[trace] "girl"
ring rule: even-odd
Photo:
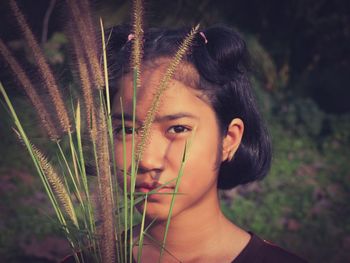
[[[261,179],[268,173],[271,157],[271,148],[269,138],[256,106],[248,76],[248,54],[245,43],[235,31],[223,26],[217,26],[202,31],[196,35],[190,50],[180,64],[163,95],[152,126],[149,140],[144,150],[137,174],[135,191],[143,193],[157,192],[148,196],[146,217],[149,222],[156,219],[147,232],[142,250],[141,263],[158,262],[169,208],[175,186],[174,181],[178,175],[186,141],[192,141],[187,153],[187,160],[174,205],[165,248],[167,252],[162,255],[161,262],[232,262],[236,263],[271,262],[306,262],[298,257],[276,246],[266,242],[255,235],[240,228],[225,218],[220,209],[218,189],[227,189]],[[130,173],[133,100],[133,77],[130,62],[132,35],[127,27],[118,27],[113,30],[109,45],[112,50],[112,99],[114,127],[116,138],[115,152],[117,166],[123,167],[123,156],[122,127],[120,98],[122,98],[125,121],[127,168]],[[136,123],[136,132],[140,129],[152,102],[153,96],[164,73],[179,44],[189,31],[184,29],[173,30],[152,29],[145,33],[141,81],[137,94]],[[134,247],[133,257],[138,258],[138,248]],[[160,190],[159,186],[167,182],[171,182]],[[144,203],[138,209],[144,210]]]

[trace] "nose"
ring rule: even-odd
[[[167,146],[167,142],[166,141],[161,134],[152,133],[149,138],[143,150],[139,164],[138,173],[140,175],[145,174],[149,174],[151,177],[160,176],[165,167],[165,158]]]

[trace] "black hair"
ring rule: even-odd
[[[249,78],[250,71],[249,56],[245,42],[237,32],[225,26],[215,26],[202,31],[196,35],[190,50],[184,59],[197,70],[199,77],[199,82],[196,89],[201,90],[208,99],[216,114],[221,131],[224,136],[230,123],[235,118],[240,118],[244,124],[244,132],[241,143],[232,160],[223,162],[219,168],[218,189],[229,189],[239,185],[261,179],[266,176],[270,166],[271,158],[271,144],[267,131],[257,108]],[[173,56],[182,40],[190,30],[185,28],[176,30],[162,29],[148,29],[144,35],[144,61],[151,61],[157,58]],[[130,71],[131,42],[127,39],[131,31],[129,26],[119,26],[112,29],[109,43],[111,67],[110,75],[114,80]],[[117,91],[111,90],[112,95]]]

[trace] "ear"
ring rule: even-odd
[[[222,155],[222,161],[226,161],[226,160],[230,161],[232,159],[240,144],[243,136],[244,128],[244,124],[242,120],[238,118],[234,118],[231,122],[228,127],[227,133],[223,140]]]

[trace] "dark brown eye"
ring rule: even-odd
[[[114,134],[118,136],[122,136],[122,132],[123,128],[122,126],[119,126],[114,129]],[[126,127],[128,126],[124,127],[125,134],[127,135],[132,134],[132,127]]]
[[[191,130],[190,129],[182,125],[177,125],[173,126],[168,129],[168,133],[176,134],[181,133],[187,132]]]

